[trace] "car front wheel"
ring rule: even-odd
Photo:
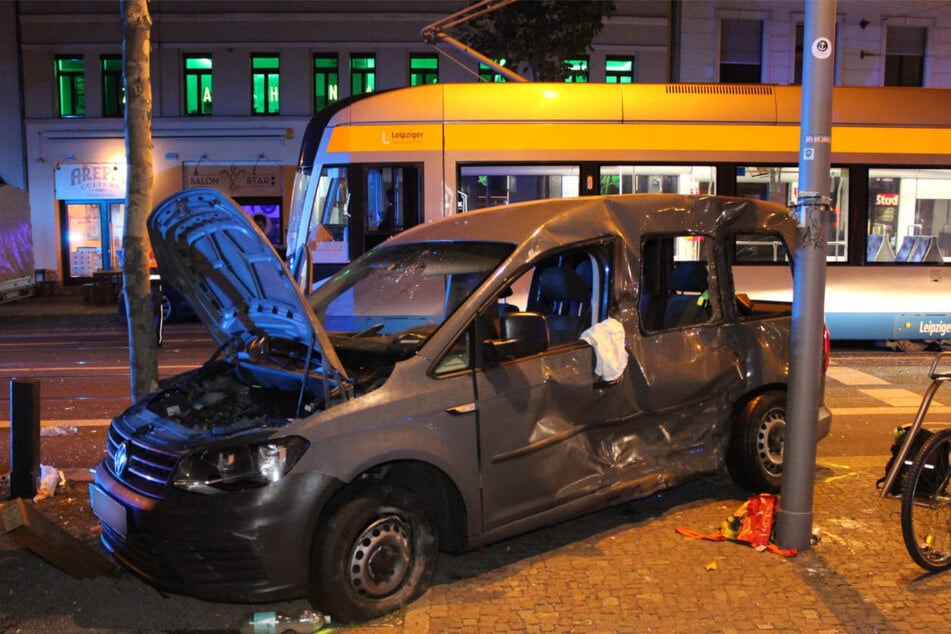
[[[782,474],[786,417],[785,393],[771,392],[756,396],[744,406],[734,421],[727,457],[727,467],[733,479],[739,486],[758,492],[779,493],[782,479]]]
[[[412,601],[426,590],[433,575],[438,554],[436,534],[432,522],[412,492],[396,487],[381,485],[364,490],[336,509],[327,521],[318,527],[314,542],[311,569],[310,599],[313,605],[341,623],[358,622],[382,616]]]

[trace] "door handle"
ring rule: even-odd
[[[452,407],[446,409],[446,412],[453,415],[459,415],[471,413],[475,412],[477,410],[477,406],[475,402],[471,402],[469,403],[463,404]]]

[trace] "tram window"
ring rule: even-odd
[[[605,194],[654,193],[673,193],[701,195],[716,195],[716,167],[707,165],[606,165],[600,167],[600,193]]]
[[[738,196],[776,202],[791,207],[795,207],[798,188],[799,170],[797,166],[737,166],[736,171],[736,187]],[[848,254],[848,245],[849,173],[847,168],[832,167],[830,171],[830,201],[831,207],[827,223],[827,262],[846,262]]]
[[[398,165],[396,166],[367,166],[366,171],[366,190],[367,202],[366,229],[372,233],[394,233],[419,223],[420,210],[419,197],[420,168],[416,166]]]
[[[458,192],[457,211],[462,212],[498,205],[549,198],[578,197],[580,190],[580,167],[576,165],[467,165],[460,167]]]
[[[349,215],[350,191],[348,177],[348,171],[346,167],[325,167],[321,172],[317,187],[317,193],[315,199],[314,217],[320,218],[320,224],[333,235],[335,240],[342,240],[344,236],[344,230],[347,226]]]
[[[868,239],[867,260],[879,262],[927,262],[934,263],[951,262],[951,170],[882,168],[869,170],[868,221],[867,231]]]

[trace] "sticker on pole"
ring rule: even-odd
[[[811,48],[812,54],[816,59],[825,59],[829,58],[832,52],[832,45],[830,39],[821,36],[814,41]]]

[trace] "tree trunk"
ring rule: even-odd
[[[147,0],[120,0],[122,15],[123,49],[123,67],[126,105],[125,109],[126,149],[128,168],[125,232],[122,240],[124,256],[123,277],[129,338],[131,395],[134,402],[158,388],[157,342],[153,303],[150,286],[150,243],[147,231],[146,220],[152,208],[153,174],[151,113],[152,105],[150,70],[150,37],[151,21]]]

